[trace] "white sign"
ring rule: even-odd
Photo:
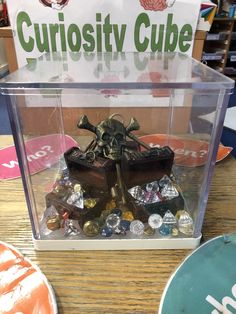
[[[19,67],[25,65],[28,59],[36,58],[45,53],[51,51],[76,52],[111,52],[137,51],[141,52],[148,51],[156,52],[171,51],[178,51],[190,55],[192,54],[193,41],[198,19],[201,0],[95,0],[7,0],[9,15],[13,31],[17,57]]]

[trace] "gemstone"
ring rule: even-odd
[[[106,220],[107,216],[111,213],[110,210],[103,210],[100,216],[100,217],[104,222]]]
[[[162,197],[168,200],[170,200],[176,197],[178,197],[179,194],[177,190],[173,184],[172,183],[168,183],[168,184],[164,186],[161,192]]]
[[[76,192],[81,193],[83,192],[82,188],[80,184],[75,184],[73,188],[75,193],[78,193]]]
[[[66,222],[69,217],[69,212],[65,211],[62,215],[61,227],[64,228]]]
[[[153,214],[149,216],[148,221],[149,227],[150,225],[153,229],[157,229],[161,227],[159,226],[161,226],[163,221],[162,217],[158,214]]]
[[[151,226],[147,225],[144,230],[144,234],[148,236],[151,236],[155,234],[155,228],[154,230]]]
[[[52,231],[54,231],[60,229],[61,225],[60,223],[60,219],[58,215],[54,215],[56,216],[51,216],[46,219],[46,224],[48,229]]]
[[[120,223],[120,228],[121,228],[126,231],[128,231],[130,228],[130,221],[126,220],[121,220]]]
[[[64,157],[62,157],[59,162],[59,166],[60,170],[64,171],[62,172],[67,171],[68,172],[67,166],[65,161]]]
[[[92,220],[88,221],[84,224],[83,229],[84,234],[89,237],[94,237],[98,235],[100,231],[100,227],[97,221],[93,221]]]
[[[68,179],[65,179],[65,186],[68,187],[72,186],[72,182]]]
[[[53,217],[57,215],[58,215],[58,213],[55,207],[56,206],[50,205],[52,206],[47,207],[44,213],[44,217]]]
[[[83,193],[79,192],[75,192],[71,194],[67,200],[67,202],[69,205],[73,205],[79,208],[84,208],[84,204]]]
[[[172,236],[178,236],[179,232],[177,228],[175,227],[173,228],[172,229],[172,233],[171,231]]]
[[[130,230],[133,234],[138,235],[142,235],[144,232],[144,224],[139,220],[133,220],[130,224]]]
[[[118,215],[120,218],[122,215],[122,211],[118,208],[116,208],[112,210],[112,213]]]
[[[95,206],[97,203],[96,199],[88,198],[90,199],[85,199],[84,202],[84,206],[87,208],[91,208],[95,207]]]
[[[106,226],[104,227],[103,227],[101,231],[101,235],[104,237],[111,237],[113,233],[113,230],[107,226]]]
[[[167,210],[163,217],[163,223],[166,224],[176,225],[177,224],[177,220],[173,214],[172,214],[170,210]]]
[[[172,183],[170,178],[166,175],[164,175],[159,181],[159,186],[163,188],[164,187],[168,184],[171,184]]]
[[[83,209],[84,207],[84,203],[83,198],[78,198],[74,204],[73,205],[77,207],[78,208],[79,208]]]
[[[71,205],[75,203],[78,198],[76,193],[72,193],[74,194],[71,194],[67,200],[67,203]]]
[[[69,178],[69,171],[65,163],[65,168],[61,170],[62,176],[64,178]]]
[[[58,185],[60,184],[55,184],[57,185],[54,185],[53,190],[53,192],[58,193],[63,190],[62,186]]]
[[[119,226],[120,222],[120,217],[118,215],[114,214],[110,214],[106,219],[106,225],[110,228],[114,229]]]
[[[183,233],[184,234],[188,235],[192,235],[193,233],[193,220],[187,211],[182,211],[182,213],[181,213],[178,221],[178,225],[179,231]]]
[[[106,204],[106,210],[110,210],[110,211],[115,208],[116,208],[116,204],[114,200],[112,199],[111,201]]]
[[[76,221],[75,221],[71,219],[67,219],[65,222],[65,223],[64,227],[65,231],[64,235],[66,236],[70,236],[79,234],[80,233],[78,229],[75,225]]]
[[[62,216],[63,220],[64,220],[68,219],[69,215],[69,212],[65,211]]]
[[[134,199],[141,201],[143,201],[144,197],[144,193],[145,194],[141,187],[140,186],[136,186],[132,188],[128,190],[128,191]]]
[[[151,191],[156,192],[160,191],[159,190],[159,186],[157,181],[153,181],[153,182],[146,184],[146,191],[151,192]]]
[[[58,185],[53,189],[53,193],[56,193],[56,196],[59,198],[63,199],[63,198],[67,199],[68,195],[68,189],[66,189],[63,187]]]
[[[177,211],[175,216],[178,221],[181,215],[182,214],[186,212],[183,208],[182,210],[179,210]]]
[[[67,180],[61,179],[59,181],[58,179],[58,184],[62,186],[64,186],[66,181]]]
[[[125,211],[124,213],[123,211],[122,218],[123,220],[127,220],[130,221],[134,220],[134,217],[132,212],[130,211]]]
[[[171,234],[172,230],[172,226],[168,224],[162,224],[162,225],[159,229],[159,233],[162,235],[166,236]]]
[[[116,227],[114,231],[116,235],[120,235],[125,236],[126,235],[126,231],[119,226],[117,228]]]
[[[160,197],[159,199],[157,192],[152,192],[154,191],[148,192],[149,191],[145,192],[144,202],[148,204],[150,204],[155,203],[160,201]]]

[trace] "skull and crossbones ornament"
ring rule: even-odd
[[[91,124],[88,120],[87,116],[82,116],[77,125],[79,129],[86,129],[96,134],[95,145],[93,146],[93,150],[97,156],[107,158],[115,161],[119,161],[123,154],[124,150],[127,145],[127,141],[126,137],[129,136],[131,131],[139,129],[139,124],[135,118],[131,118],[130,122],[126,128],[123,123],[114,117],[118,114],[115,114],[101,121],[96,127]]]

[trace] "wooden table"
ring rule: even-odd
[[[73,251],[51,252],[36,252],[33,247],[31,236],[31,230],[21,180],[0,182],[0,239],[14,245],[27,257],[40,267],[51,283],[55,291],[60,314],[134,314],[153,314],[157,312],[163,290],[171,274],[190,251],[186,250],[113,251]],[[236,160],[232,157],[228,157],[223,161],[217,164],[213,179],[203,228],[204,240],[226,233],[236,232]],[[11,136],[0,136],[0,146],[3,147],[11,144]]]

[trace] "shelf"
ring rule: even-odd
[[[216,61],[221,61],[223,59],[223,55],[222,54],[206,53],[204,54],[203,52],[202,59],[204,61],[211,61],[209,60]]]
[[[234,32],[236,31],[232,32],[231,36],[231,40],[236,40],[236,32]]]
[[[236,62],[236,51],[229,51],[228,54],[228,58],[230,61],[231,62]]]
[[[227,39],[227,36],[231,33],[227,31],[226,32],[214,33],[208,33],[206,37],[206,40],[209,41],[223,41]]]
[[[224,70],[224,74],[227,75],[232,75],[236,76],[236,68],[232,67],[225,67]]]
[[[233,40],[236,40],[236,18],[220,17],[215,17],[213,21],[211,29],[209,33],[207,34],[203,49],[202,61],[212,68],[226,75],[236,75],[236,69],[234,68],[234,64],[236,67],[236,42]]]

